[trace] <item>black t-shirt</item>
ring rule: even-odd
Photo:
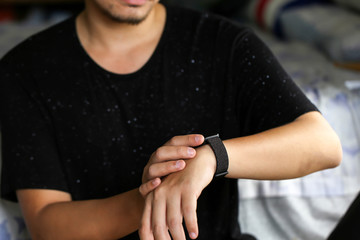
[[[163,34],[155,51],[147,63],[139,70],[130,74],[116,74],[106,71],[94,62],[83,49],[77,37],[74,18],[65,21],[28,39],[7,54],[0,62],[0,108],[3,144],[3,160],[1,186],[3,198],[16,201],[15,190],[26,188],[55,189],[69,192],[74,200],[81,200],[109,197],[138,187],[141,183],[142,171],[152,152],[173,136],[192,133],[200,133],[206,136],[218,133],[224,139],[249,135],[290,122],[302,114],[316,109],[290,79],[264,44],[248,29],[222,18],[179,8],[167,8],[167,20]],[[211,183],[203,192],[198,201],[198,215],[201,239],[238,239],[240,233],[238,225],[238,203],[237,180],[223,179]],[[138,239],[137,232],[123,239]]]

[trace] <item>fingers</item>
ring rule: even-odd
[[[191,147],[183,146],[163,146],[159,148],[153,153],[152,158],[153,163],[158,162],[181,159],[187,159],[195,157],[196,153],[195,149]]]
[[[143,184],[151,179],[158,177],[163,177],[180,170],[184,169],[185,165],[184,159],[193,159],[196,155],[196,150],[192,147],[198,146],[202,144],[204,140],[204,136],[197,134],[191,134],[193,135],[176,136],[171,139],[167,143],[160,147],[152,154],[148,163],[144,169],[142,180]],[[163,164],[156,164],[158,163],[165,163]]]
[[[194,195],[186,194],[183,198],[182,205],[182,209],[186,226],[188,232],[191,239],[196,239],[199,233],[198,232],[197,216],[196,212],[197,204],[197,200],[195,196]]]
[[[172,146],[190,146],[195,147],[200,145],[204,142],[204,138],[202,135],[198,134],[190,134],[188,135],[176,136],[172,138],[167,142],[163,145],[167,146],[171,145]]]
[[[152,158],[152,162],[160,162],[172,160],[183,159],[187,159],[195,157],[196,153],[194,147],[201,145],[204,141],[204,136],[197,134],[191,134],[193,135],[176,136],[160,147],[153,153]]]
[[[159,186],[161,182],[160,178],[156,178],[143,184],[139,187],[139,191],[142,196],[144,197],[149,193],[154,190],[157,186]]]
[[[142,217],[141,222],[138,233],[141,240],[154,240],[154,237],[152,233],[151,222],[151,213],[153,197],[153,193],[152,192],[146,197],[144,209]]]
[[[151,193],[154,197],[152,205],[151,220],[152,235],[153,234],[155,240],[165,240],[170,239],[169,231],[173,240],[186,240],[185,233],[182,223],[184,218],[189,237],[192,239],[196,239],[199,234],[196,211],[197,205],[197,196],[187,191],[183,192],[169,191],[170,189],[160,187]]]
[[[171,195],[167,201],[167,213],[166,211],[167,219],[167,225],[171,234],[172,238],[175,240],[185,240],[185,233],[182,224],[183,216],[182,218],[181,207],[181,199],[176,195]]]
[[[184,160],[180,160],[176,161],[170,161],[161,163],[157,163],[153,164],[149,167],[148,174],[148,178],[150,179],[162,177],[169,175],[171,173],[183,170],[185,168],[186,164]]]
[[[197,134],[187,135],[174,137],[153,153],[147,165],[144,170],[143,179],[144,184],[140,186],[139,190],[142,195],[147,196],[144,211],[139,230],[140,239],[145,240],[171,240],[171,236],[173,240],[186,240],[184,229],[182,223],[184,217],[186,225],[190,238],[196,239],[198,235],[198,229],[196,211],[196,207],[197,197],[187,188],[179,187],[187,184],[181,181],[182,175],[182,170],[186,171],[184,159],[196,158],[196,152],[193,147],[201,145],[204,141],[204,136]],[[160,186],[160,177],[167,176],[166,180],[162,180],[168,183]],[[158,182],[148,182],[149,179],[159,179]],[[170,191],[174,189],[179,189],[176,191]]]
[[[142,180],[143,184],[150,180],[157,177],[161,178],[170,174],[184,169],[185,167],[185,161],[181,159],[189,159],[195,157],[196,153],[195,149],[189,147],[183,146],[162,146],[155,151],[152,155],[148,163],[144,169]]]
[[[166,202],[165,200],[163,191],[159,191],[157,189],[155,193],[154,191],[154,197],[152,207],[152,214],[151,218],[152,230],[154,237],[157,240],[171,240],[170,236],[169,235],[167,226],[166,221]]]
[[[171,160],[182,159],[187,159],[195,157],[196,153],[194,147],[201,145],[204,141],[204,136],[197,134],[190,135],[176,136],[171,139],[161,147],[156,150],[153,155],[155,162],[159,162]]]

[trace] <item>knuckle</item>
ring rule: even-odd
[[[165,168],[168,174],[169,173],[171,172],[177,167],[176,162],[172,161],[167,163]]]
[[[188,143],[190,143],[194,142],[194,139],[195,135],[188,135],[187,138]]]
[[[169,222],[167,223],[170,229],[174,229],[179,227],[182,223],[182,221],[178,218],[171,218],[167,221]]]
[[[178,146],[177,151],[178,156],[185,156],[186,158],[187,154],[187,147],[179,147]]]
[[[144,196],[146,191],[146,189],[144,189],[145,187],[143,183],[139,188],[139,191],[142,196]]]
[[[158,148],[154,153],[154,155],[155,159],[159,159],[158,160],[162,158],[163,154],[162,151],[162,147]]]
[[[150,178],[152,178],[156,173],[156,167],[153,165],[151,165],[148,170],[149,179]]]
[[[169,144],[172,145],[176,145],[177,141],[177,136],[172,137],[169,141]]]
[[[152,231],[153,229],[154,234],[159,235],[165,230],[165,226],[161,224],[156,224],[158,223],[154,224],[152,227]]]
[[[186,205],[184,206],[183,207],[183,211],[184,215],[192,216],[190,215],[192,215],[194,211],[193,207],[189,206],[191,205]]]
[[[157,188],[153,191],[154,193],[154,200],[156,201],[163,198],[165,191],[160,185],[158,188]]]

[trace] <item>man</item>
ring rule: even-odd
[[[11,200],[19,200],[29,231],[34,239],[138,239],[137,228],[141,239],[196,239],[240,239],[241,235],[238,223],[236,178],[265,179],[281,179],[298,177],[323,169],[337,166],[341,158],[341,148],[336,134],[281,68],[266,47],[248,30],[225,19],[178,8],[165,7],[155,0],[85,0],[85,11],[79,15],[32,37],[14,49],[3,58],[0,65],[1,81],[1,119],[4,148],[2,196]],[[228,157],[227,177],[212,181],[218,160],[209,144],[202,145],[205,136],[210,136],[220,132]]]

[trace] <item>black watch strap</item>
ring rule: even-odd
[[[222,141],[219,136],[219,134],[215,134],[217,135],[210,136],[205,138],[204,143],[205,144],[209,144],[213,151],[215,155],[216,159],[216,171],[214,177],[214,178],[218,178],[223,177],[228,174],[228,166],[229,164],[227,152],[225,147]]]

